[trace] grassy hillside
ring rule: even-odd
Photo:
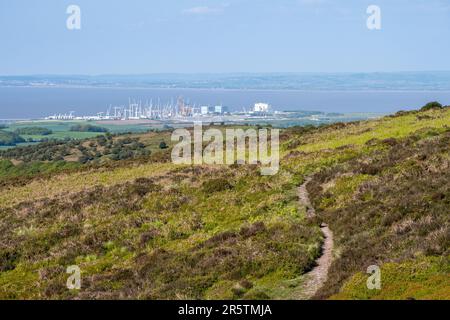
[[[160,150],[160,141],[170,142],[170,132],[139,134],[45,144],[1,152],[0,168],[0,299],[67,299],[76,298],[99,299],[119,298],[160,299],[294,299],[299,297],[305,273],[313,268],[315,259],[320,256],[323,237],[318,226],[325,221],[335,233],[334,259],[326,286],[317,294],[317,298],[352,299],[448,299],[449,275],[450,141],[450,108],[404,113],[377,120],[318,127],[295,127],[281,131],[281,170],[277,176],[260,176],[257,166],[175,166],[170,161],[170,149]],[[308,177],[313,177],[307,187],[318,216],[313,220],[306,219],[306,209],[298,203],[297,188]],[[382,272],[382,291],[368,291],[365,287],[367,265],[380,265]],[[74,292],[66,288],[66,267],[77,264],[82,270],[82,289]]]
[[[364,295],[361,280],[365,276],[350,279],[355,273],[364,272],[371,265],[383,266],[387,263],[402,263],[407,260],[409,268],[422,268],[423,257],[448,257],[450,253],[450,184],[450,113],[448,108],[387,118],[375,122],[344,125],[338,130],[329,128],[307,136],[306,140],[311,142],[298,147],[298,155],[289,160],[294,170],[298,170],[299,159],[304,158],[308,159],[311,153],[327,154],[327,164],[319,163],[308,186],[315,207],[319,214],[319,220],[326,222],[335,233],[335,260],[331,268],[328,281],[316,298],[325,298],[338,293],[345,283],[344,292],[335,298],[449,298],[447,293],[450,286],[448,280],[435,287],[436,281],[431,280],[438,275],[430,271],[424,273],[422,285],[430,292],[424,296],[420,290],[414,291],[407,282],[403,283],[407,296],[396,287],[402,275],[393,273],[394,268],[388,264],[383,270],[385,283],[381,291]],[[441,279],[448,279],[448,268],[440,268]],[[324,158],[319,156],[315,160],[323,162]]]
[[[382,290],[368,290],[366,285],[367,275],[363,273],[358,273],[349,280],[338,294],[332,296],[331,298],[335,300],[357,299],[396,300],[409,300],[413,299],[430,300],[450,300],[450,281],[449,277],[450,269],[450,263],[448,255],[447,257],[421,257],[410,261],[406,261],[399,263],[392,262],[383,264],[381,268],[381,273],[384,279],[384,284],[382,284]]]

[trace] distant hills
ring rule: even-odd
[[[0,87],[21,87],[25,86],[46,87],[116,87],[139,88],[181,88],[204,89],[244,89],[267,90],[390,90],[396,91],[406,90],[420,91],[433,90],[445,91],[450,89],[450,72],[433,72],[363,73],[238,73],[216,74],[159,74],[137,75],[37,75],[13,76],[0,76]]]

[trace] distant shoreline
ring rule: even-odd
[[[442,93],[450,93],[450,89],[433,89],[435,90],[427,89],[422,90],[414,89],[268,89],[260,88],[262,89],[250,88],[215,88],[175,87],[145,87],[123,86],[115,87],[117,86],[71,86],[67,85],[49,86],[8,86],[0,85],[0,89],[15,89],[13,88],[22,89],[20,88],[27,89],[105,89],[112,90],[110,89],[125,90],[173,90],[196,91],[206,91],[229,92],[277,92],[277,93],[281,92],[318,93],[322,92],[337,93],[431,93],[435,92]]]

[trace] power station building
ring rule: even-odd
[[[270,105],[266,103],[257,103],[254,105],[254,109],[253,112],[258,113],[268,113],[270,109]]]

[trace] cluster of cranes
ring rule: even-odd
[[[98,117],[102,119],[123,120],[128,120],[151,119],[160,120],[171,119],[179,117],[191,117],[200,114],[201,107],[192,106],[186,103],[180,97],[175,105],[173,101],[165,104],[163,104],[159,101],[155,104],[151,101],[146,103],[143,105],[141,101],[129,100],[128,107],[110,107],[106,113],[99,113]]]
[[[77,117],[73,116],[76,112],[72,111],[68,114],[57,114],[47,117],[48,120],[136,120],[145,119],[164,120],[178,118],[192,117],[201,113],[201,107],[192,106],[186,103],[183,98],[178,98],[176,104],[173,99],[167,103],[162,103],[158,98],[158,102],[155,105],[152,100],[143,104],[142,101],[130,100],[128,106],[110,106],[106,112],[100,112],[93,116],[87,116]]]
[[[159,120],[182,119],[199,116],[212,115],[221,115],[228,114],[228,109],[220,105],[214,107],[193,105],[185,103],[184,99],[180,97],[175,104],[173,99],[167,103],[162,103],[158,98],[158,102],[154,105],[153,100],[148,101],[144,104],[140,101],[129,99],[129,106],[109,106],[106,112],[101,112],[94,116],[90,116],[74,117],[74,110],[67,114],[56,114],[45,119],[50,120],[139,120],[144,119]],[[255,116],[268,115],[270,106],[264,103],[256,103],[252,111],[248,112],[244,110],[244,114],[251,116]]]

